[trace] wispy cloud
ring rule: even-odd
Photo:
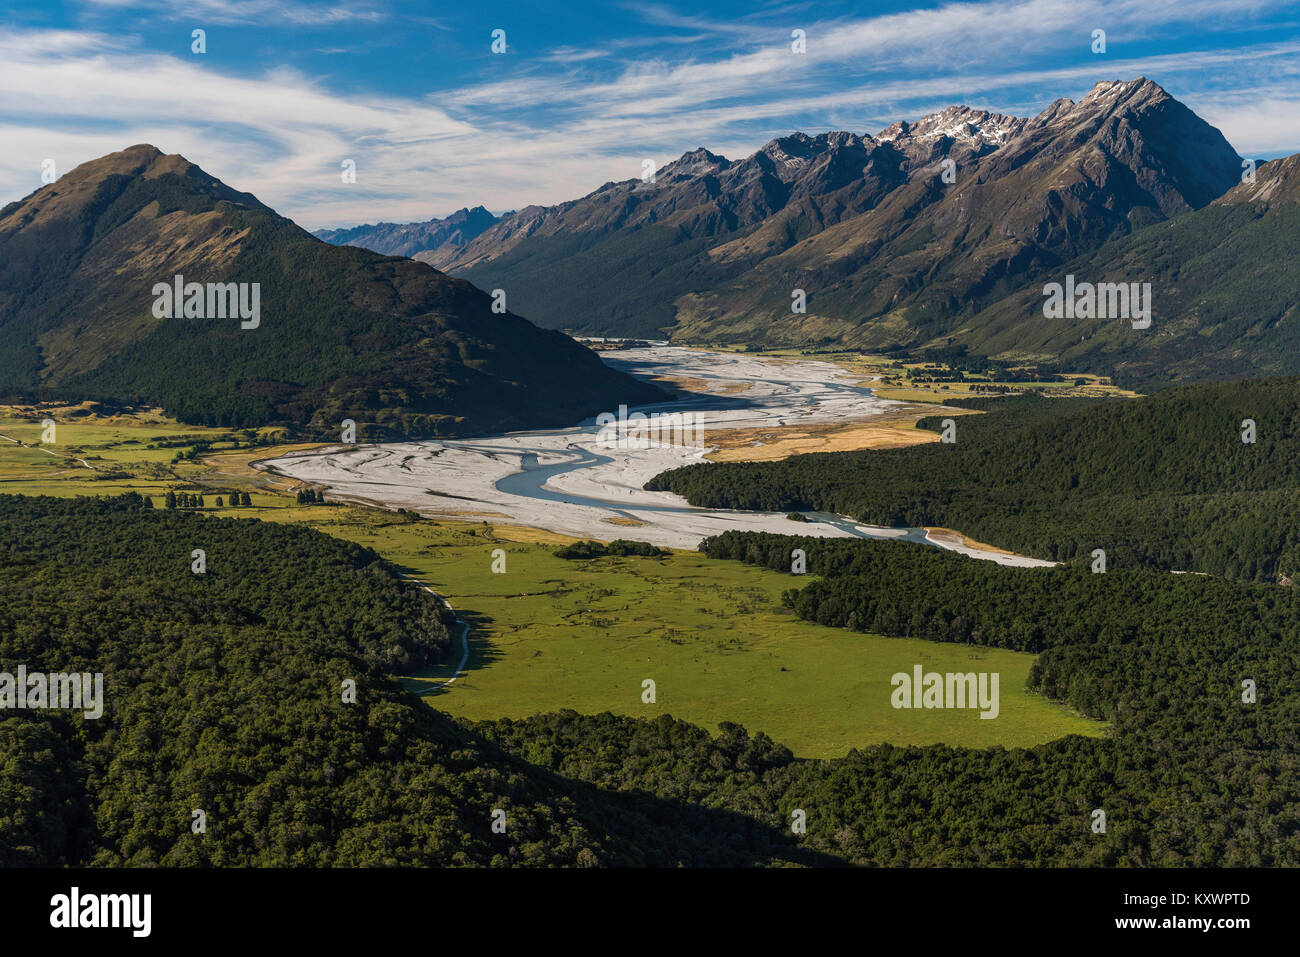
[[[813,8],[772,9],[731,22],[657,5],[636,5],[641,29],[575,42],[535,44],[536,56],[492,57],[480,23],[460,82],[426,90],[365,88],[334,69],[349,62],[335,53],[319,61],[320,73],[291,67],[237,71],[226,61],[151,51],[137,34],[96,30],[0,30],[0,195],[15,199],[38,186],[41,160],[54,157],[61,169],[139,141],[180,153],[308,226],[364,221],[421,219],[478,202],[498,210],[574,198],[607,181],[636,177],[644,157],[663,163],[699,145],[734,157],[792,129],[850,128],[862,133],[957,102],[1014,113],[1036,112],[1057,96],[1080,96],[1097,80],[1149,75],[1220,128],[1242,154],[1266,156],[1300,149],[1300,71],[1300,37],[1259,31],[1246,43],[1240,37],[1257,20],[1287,10],[1274,0],[990,0],[862,18],[812,19]],[[183,0],[179,7],[231,18],[253,16],[263,0]],[[1096,58],[1087,53],[1092,28],[1106,28],[1112,51]],[[349,157],[358,163],[358,183],[342,184],[338,164]],[[792,53],[788,36],[794,27],[807,31],[807,54]],[[348,31],[344,26],[323,48],[355,49]],[[291,5],[276,4],[279,15],[296,16]],[[94,0],[100,8],[127,0]]]
[[[264,23],[279,20],[302,27],[315,25],[322,27],[359,20],[376,21],[387,19],[387,14],[379,9],[360,3],[321,4],[280,0],[87,0],[92,5],[119,11],[140,10],[175,21],[194,21],[196,26],[208,24],[224,25]]]

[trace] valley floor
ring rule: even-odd
[[[295,481],[255,470],[250,463],[288,449],[222,448],[173,462],[195,442],[219,439],[218,431],[182,426],[149,412],[103,417],[75,408],[0,411],[0,432],[28,444],[0,443],[0,491],[58,495],[142,493],[160,507],[169,488],[205,494],[205,515],[307,524],[333,536],[366,544],[451,601],[470,626],[467,672],[450,687],[442,686],[461,660],[460,647],[444,667],[409,678],[407,685],[441,711],[473,719],[524,716],[567,708],[641,716],[667,714],[711,728],[726,720],[766,732],[804,757],[833,757],[873,743],[1029,746],[1070,734],[1101,734],[1104,727],[1023,689],[1033,655],[847,632],[800,621],[780,607],[780,592],[797,584],[790,576],[680,550],[661,558],[559,560],[552,551],[573,536],[498,521],[410,520],[378,508],[294,504]],[[997,721],[980,720],[976,711],[899,712],[889,706],[890,676],[920,663],[929,671],[998,671],[1002,674],[1001,713]],[[36,447],[45,415],[59,419],[59,442],[46,451]],[[764,515],[775,530],[804,534],[811,525]],[[654,678],[659,693],[653,706],[640,700],[643,679]],[[251,507],[229,508],[231,490],[250,492]],[[492,573],[495,549],[505,550],[506,573]],[[628,538],[641,538],[641,529],[605,526]],[[967,547],[954,535],[952,547]]]
[[[713,730],[722,720],[765,732],[801,757],[831,758],[871,744],[1029,747],[1070,734],[1098,735],[1106,728],[1024,688],[1034,655],[992,648],[856,633],[799,620],[781,607],[780,592],[803,582],[765,569],[678,551],[661,558],[561,559],[529,529],[466,523],[392,522],[373,509],[314,508],[277,510],[269,518],[305,522],[323,532],[372,547],[440,594],[448,595],[471,628],[469,667],[452,685],[443,684],[456,671],[460,648],[444,666],[409,678],[406,685],[440,711],[470,719],[517,718],[569,708],[585,714],[609,712],[637,717],[672,716]],[[998,720],[982,720],[976,710],[899,711],[890,706],[891,677],[919,665],[937,672],[997,672],[1002,677]],[[655,681],[656,702],[642,701],[642,681]],[[492,572],[497,548],[505,552],[505,572]]]
[[[730,530],[760,531],[828,537],[912,537],[1000,563],[1032,566],[1046,563],[962,541],[925,535],[924,530],[876,529],[839,516],[814,514],[797,526],[781,514],[695,508],[673,493],[645,491],[642,486],[659,472],[702,460],[724,443],[720,458],[734,458],[748,444],[774,443],[785,455],[827,444],[817,432],[838,429],[832,448],[908,444],[935,439],[932,434],[905,427],[924,411],[941,411],[879,398],[852,373],[825,361],[762,357],[659,345],[607,353],[606,362],[632,374],[677,386],[677,401],[635,409],[648,416],[676,414],[699,416],[702,436],[691,445],[661,444],[654,447],[609,447],[608,436],[594,418],[571,429],[517,433],[473,439],[312,449],[258,463],[265,471],[325,488],[330,498],[412,510],[429,517],[497,521],[539,528],[578,538],[602,540],[624,537],[672,548],[694,548],[705,537]],[[844,439],[844,429],[858,429],[851,442]],[[959,415],[967,410],[942,409],[944,414]]]

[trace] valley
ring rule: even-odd
[[[266,472],[322,487],[331,498],[409,509],[434,518],[477,519],[536,527],[572,537],[605,540],[619,536],[679,549],[693,549],[702,538],[730,530],[788,532],[794,525],[784,514],[693,508],[673,493],[644,491],[645,482],[668,469],[703,460],[710,451],[709,437],[719,432],[731,436],[733,447],[744,447],[742,436],[755,432],[803,429],[871,421],[906,407],[913,421],[923,413],[941,411],[936,405],[919,408],[878,398],[862,380],[828,362],[652,345],[604,353],[606,362],[618,370],[656,382],[689,384],[674,402],[635,407],[641,414],[692,414],[701,417],[704,442],[693,446],[660,443],[652,448],[609,448],[595,419],[569,429],[507,434],[471,439],[307,450],[258,463]],[[876,528],[834,514],[814,513],[797,526],[801,534],[831,537],[899,538],[942,544],[924,529]],[[966,553],[1005,563],[1039,564],[1033,560],[956,543]],[[895,427],[893,434],[908,442],[937,440],[933,434]],[[966,410],[942,409],[945,415],[965,415]],[[866,444],[880,437],[869,432],[861,437]]]
[[[167,489],[191,489],[206,496],[200,515],[302,525],[374,549],[417,581],[448,597],[468,625],[468,668],[452,685],[462,657],[459,647],[443,664],[410,675],[405,684],[441,712],[470,719],[522,718],[563,708],[646,717],[667,714],[711,728],[724,720],[762,729],[802,757],[833,758],[870,743],[1028,746],[1072,734],[1100,735],[1106,727],[1025,690],[1032,654],[845,633],[794,620],[780,605],[786,576],[703,557],[693,550],[700,537],[733,528],[784,531],[797,525],[783,516],[691,509],[671,494],[623,503],[584,497],[611,495],[605,482],[641,482],[675,460],[640,450],[613,450],[624,462],[592,465],[582,484],[570,476],[564,493],[548,491],[544,482],[512,487],[480,514],[406,497],[399,465],[354,484],[313,477],[309,484],[327,489],[328,505],[294,504],[291,496],[304,477],[281,464],[305,462],[338,468],[328,447],[222,448],[248,436],[182,426],[153,411],[97,416],[82,406],[0,413],[0,431],[31,444],[0,447],[0,491],[73,495],[141,492],[161,507]],[[733,428],[802,426],[857,416],[869,421],[893,406],[825,363],[652,348],[619,354],[625,370],[698,384],[693,402]],[[939,670],[994,669],[1003,676],[1001,716],[992,723],[960,710],[903,714],[888,705],[889,678],[917,660]],[[870,528],[828,514],[796,526],[802,535],[897,537],[1008,563],[1045,564],[980,546],[944,530]],[[569,466],[586,428],[559,433],[467,441],[463,446],[496,466],[486,478],[530,475],[504,469],[546,439],[553,443],[540,453]],[[661,558],[560,559],[554,547],[581,537],[629,537],[675,546]],[[49,414],[59,420],[59,437],[89,457],[92,470],[54,468],[63,458],[39,447],[39,421]],[[528,511],[554,493],[570,497],[577,536],[564,533],[564,515]],[[582,524],[587,513],[632,512],[645,525]],[[251,491],[251,508],[214,507],[218,497]],[[640,701],[641,680],[652,674],[661,694],[652,706]],[[475,487],[464,476],[444,476],[449,493],[464,496]],[[505,551],[505,573],[492,573],[497,548]],[[428,513],[426,520],[394,512],[398,507]],[[361,462],[388,449],[361,449]],[[439,472],[429,467],[410,488]]]
[[[411,675],[404,683],[438,711],[472,720],[519,719],[564,709],[653,719],[665,714],[710,729],[725,721],[764,732],[803,758],[834,758],[870,744],[1027,747],[1072,734],[1102,735],[1106,727],[1025,689],[1034,656],[1022,652],[842,632],[795,619],[780,605],[788,576],[677,550],[661,558],[560,559],[553,552],[561,539],[508,526],[444,522],[393,523],[371,510],[342,509],[307,511],[288,509],[269,513],[269,520],[303,522],[327,534],[374,548],[439,593],[448,595],[471,628],[468,670],[449,687],[441,683],[456,673],[459,651],[441,666]],[[937,711],[906,715],[889,706],[889,677],[919,661],[939,671],[998,671],[1002,675],[1001,713],[997,721],[983,721],[971,712]],[[642,682],[648,677],[656,682],[656,702],[642,701]],[[505,551],[505,573],[492,572],[496,549]]]
[[[725,868],[751,925],[772,924],[757,868],[858,867],[857,877],[827,883],[907,924],[946,901],[948,927],[1079,933],[1109,920],[1129,870],[1300,866],[1300,691],[1300,277],[1300,154],[1287,124],[1296,26],[1280,6],[1005,3],[695,7],[669,2],[585,9],[209,4],[180,14],[143,2],[53,5],[0,29],[15,101],[0,210],[0,868],[18,868],[11,908],[53,930],[78,922],[41,912],[58,895],[128,878],[160,921],[204,934],[190,902],[202,899],[237,933],[330,903],[373,943],[389,914],[430,908],[427,876],[401,868]],[[546,926],[523,912],[513,875],[469,894],[519,928]],[[640,927],[646,898],[628,883],[598,877],[620,906],[594,910]],[[1244,898],[1233,883],[1184,889]],[[254,873],[286,890],[259,894]]]
[[[58,516],[47,498],[12,508],[10,575],[42,602],[96,600],[31,576],[75,575],[83,562],[129,562],[143,536],[266,542],[236,557],[245,570],[275,555],[281,600],[299,617],[315,584],[292,573],[274,536],[254,526],[285,526],[352,547],[451,600],[468,629],[447,629],[432,665],[360,631],[333,646],[334,668],[356,668],[360,653],[401,681],[388,707],[444,738],[506,746],[525,772],[596,784],[616,815],[628,789],[738,812],[779,831],[786,807],[817,807],[805,850],[857,863],[1126,863],[1272,861],[1291,852],[1270,842],[1273,811],[1251,810],[1224,824],[1259,773],[1295,774],[1277,748],[1292,733],[1277,707],[1292,699],[1294,588],[1170,573],[1198,554],[1210,571],[1268,579],[1296,567],[1290,550],[1249,530],[1292,500],[1293,381],[1269,380],[1117,400],[1096,380],[1060,385],[1061,397],[960,395],[951,406],[876,397],[873,389],[897,369],[807,358],[651,348],[610,350],[610,362],[687,394],[666,409],[693,403],[738,448],[898,417],[884,429],[929,440],[766,461],[707,462],[699,449],[601,449],[596,423],[557,432],[369,447],[388,469],[347,487],[367,450],[295,443],[277,429],[226,430],[183,425],[153,409],[74,404],[0,408],[0,491],[79,498],[77,509],[121,514],[138,528],[83,551],[79,538],[22,517],[24,509]],[[893,680],[920,667],[925,673],[994,673],[1002,679],[997,721],[970,709],[894,709]],[[644,536],[698,538],[661,556],[561,558],[555,550],[578,539]],[[415,494],[445,454],[493,462],[473,465],[429,505]],[[568,497],[575,536],[522,517],[548,496]],[[402,858],[364,842],[347,846],[342,860],[449,861],[442,843]],[[163,827],[135,860],[201,860],[207,852],[186,841],[170,846]],[[1220,763],[1231,777],[1227,792],[1206,793],[1201,775],[1171,786],[1173,769]],[[145,573],[195,601],[186,566],[158,561],[153,546]],[[568,860],[573,847],[530,829],[522,860]],[[1256,715],[1233,704],[1243,673],[1278,697]],[[1122,844],[1091,840],[1084,817],[1101,795]],[[710,860],[680,827],[654,860]],[[802,851],[754,836],[739,845],[771,862]],[[1100,539],[1112,556],[1108,575],[1089,574],[1080,559]],[[240,860],[277,861],[289,849],[244,850],[234,837],[220,839]],[[1243,446],[1233,424],[1249,413],[1260,422],[1258,450]],[[934,441],[936,420],[953,416],[959,427],[955,448]],[[1132,540],[1115,535],[1133,510],[1150,518]],[[305,481],[282,463],[327,463],[319,478]],[[1165,696],[1162,660],[1189,660]],[[170,490],[204,502],[158,512]],[[533,799],[542,817],[568,805],[554,794]],[[808,552],[807,576],[789,574],[793,547]],[[159,523],[136,512],[130,494],[147,495]],[[44,418],[59,427],[52,449],[40,444]],[[429,455],[417,477],[396,456]],[[410,627],[409,619],[366,613],[387,628]],[[326,489],[326,502],[294,500],[305,489]],[[295,720],[270,703],[263,723]],[[622,510],[644,525],[602,522]],[[883,509],[880,527],[857,520]],[[531,778],[547,795],[556,778]],[[914,383],[940,394],[945,381]],[[220,520],[231,533],[203,532]],[[1176,804],[1189,786],[1197,801]]]

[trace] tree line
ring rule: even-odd
[[[1141,570],[1094,574],[1078,567],[1016,569],[912,544],[730,532],[704,541],[702,551],[716,560],[738,560],[790,574],[792,550],[805,550],[808,576],[793,576],[784,603],[802,618],[843,629],[846,642],[859,631],[1039,651],[1028,681],[1032,690],[1110,722],[1104,737],[1071,736],[1031,748],[870,745],[833,760],[799,760],[764,736],[725,723],[716,736],[667,716],[656,720],[567,712],[480,724],[493,739],[561,773],[613,789],[744,811],[772,827],[790,828],[796,810],[807,816],[803,846],[855,864],[878,866],[1294,866],[1300,862],[1300,811],[1290,797],[1300,785],[1300,645],[1295,588]],[[1093,830],[1095,810],[1106,812],[1106,832]]]
[[[954,418],[957,441],[890,450],[807,454],[769,463],[710,463],[688,466],[657,475],[646,488],[682,493],[692,505],[769,511],[818,510],[843,514],[874,525],[955,528],[979,540],[1039,558],[1067,562],[1088,562],[1094,549],[1103,548],[1112,566],[1203,572],[1230,577],[1275,580],[1295,577],[1300,563],[1300,379],[1278,378],[1182,387],[1135,400],[1060,399],[1029,396],[953,400],[953,404],[991,411]],[[943,415],[921,420],[920,427],[940,432]]]
[[[188,508],[206,508],[205,499],[203,493],[194,493],[178,492],[169,489],[164,498],[164,505],[165,509]],[[229,507],[250,507],[252,503],[248,492],[230,491],[228,495],[229,499]],[[216,508],[222,508],[226,503],[226,496],[217,495],[214,502]],[[152,501],[145,497],[143,507],[152,508]]]
[[[815,863],[833,859],[789,841],[751,815],[602,788],[543,769],[426,705],[386,673],[383,649],[413,643],[436,626],[431,596],[400,580],[371,552],[308,529],[145,508],[138,497],[69,499],[0,497],[0,672],[103,672],[106,706],[97,721],[66,711],[6,710],[0,723],[0,866],[650,866]],[[213,560],[207,577],[193,576],[184,565],[195,542],[205,544]]]

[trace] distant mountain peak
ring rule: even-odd
[[[1218,199],[1216,203],[1226,205],[1248,202],[1272,206],[1300,204],[1300,153],[1257,165],[1253,182],[1242,182]]]
[[[414,223],[394,223],[382,222],[351,227],[319,229],[312,233],[318,238],[336,245],[351,245],[388,255],[413,257],[418,253],[434,250],[447,246],[462,247],[500,220],[480,204],[472,208],[463,207],[447,216]]]
[[[779,163],[799,166],[826,152],[842,148],[860,147],[864,144],[863,138],[849,131],[829,131],[814,135],[798,132],[775,138],[764,145],[760,151]]]
[[[926,115],[914,122],[900,121],[890,125],[871,138],[878,142],[895,143],[901,140],[927,140],[945,138],[969,144],[981,143],[996,147],[1001,145],[1022,128],[1026,121],[1022,118],[972,108],[962,105],[953,105],[939,112]]]
[[[765,341],[802,344],[815,325],[817,338],[879,346],[958,327],[963,310],[1006,293],[1029,276],[1133,231],[1205,206],[1239,182],[1240,160],[1220,133],[1148,78],[1098,82],[1079,102],[1061,97],[1030,118],[957,104],[888,126],[871,136],[845,131],[793,132],[772,139],[749,156],[730,161],[698,148],[663,168],[653,183],[627,178],[555,206],[531,207],[504,219],[467,246],[422,259],[492,288],[509,282],[539,322],[601,335],[678,335],[696,341]],[[790,319],[776,289],[818,288],[817,319]],[[585,290],[582,310],[573,310],[565,293],[576,286]]]
[[[682,154],[682,156],[660,168],[656,174],[656,178],[663,176],[670,177],[695,177],[725,170],[731,165],[731,161],[702,147],[700,147]]]
[[[162,150],[151,144],[141,142],[114,153],[110,153],[82,165],[89,165],[110,164],[120,158],[129,158],[133,160],[149,161],[165,155]]]
[[[122,150],[85,162],[72,169],[62,178],[70,181],[87,180],[101,180],[110,175],[133,175],[156,176],[171,172],[183,175],[198,168],[179,154],[167,154],[152,144],[137,144]]]
[[[1100,81],[1086,94],[1081,104],[1102,101],[1122,101],[1129,103],[1173,98],[1159,85],[1142,75],[1133,80],[1123,81]]]
[[[997,148],[1024,130],[1027,124],[1043,125],[1078,111],[1130,109],[1163,101],[1177,101],[1159,85],[1143,76],[1130,80],[1107,80],[1099,82],[1078,102],[1068,98],[1059,98],[1031,120],[1020,117],[972,108],[964,105],[953,105],[934,113],[927,114],[915,121],[901,120],[887,126],[872,137],[877,142],[897,144],[901,141],[923,141],[944,138],[967,144],[982,143]]]

